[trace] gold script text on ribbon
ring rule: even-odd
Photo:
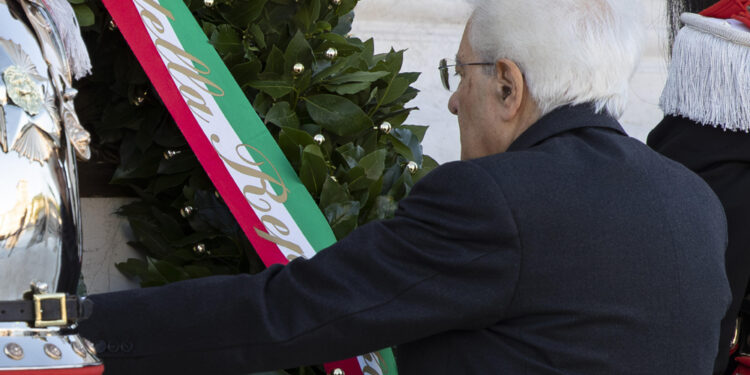
[[[174,20],[173,14],[153,0],[134,0],[135,4],[140,5],[140,15],[145,27],[154,39],[154,44],[158,52],[166,62],[166,66],[177,86],[186,103],[195,117],[208,125],[213,114],[201,92],[216,97],[224,96],[225,92],[221,87],[206,77],[211,73],[210,68],[201,60],[162,37],[166,29],[162,20],[166,18]],[[155,14],[145,6],[149,5],[153,11],[159,12]],[[186,78],[190,84],[185,83]],[[161,14],[161,18],[157,14]]]
[[[234,147],[239,161],[227,157],[220,152],[217,145],[221,141],[218,135],[212,134],[210,138],[219,157],[232,169],[242,174],[257,180],[259,185],[246,184],[242,190],[249,204],[260,213],[259,218],[265,227],[265,231],[259,228],[254,228],[257,235],[266,240],[288,249],[294,253],[287,256],[290,261],[299,257],[304,257],[304,253],[301,247],[291,239],[289,239],[291,232],[288,226],[281,220],[270,214],[273,205],[265,198],[269,198],[279,204],[284,204],[288,198],[289,190],[275,167],[261,151],[251,145],[241,144]],[[256,162],[244,157],[241,153],[242,149],[255,151],[264,161]],[[266,162],[276,174],[275,178],[259,169]],[[280,188],[281,193],[276,194],[273,188],[274,184]]]
[[[383,371],[384,367],[387,370],[383,365],[384,361],[383,357],[378,353],[369,353],[360,357],[364,359],[365,365],[362,369],[363,375],[383,375],[387,373],[387,371]]]

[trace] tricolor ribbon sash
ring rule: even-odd
[[[219,56],[182,0],[103,0],[106,7],[139,61],[203,167],[265,264],[286,263],[298,257],[309,258],[336,241],[325,218]],[[339,362],[326,364],[326,371],[339,368],[349,375],[371,375],[396,374],[395,361],[389,348],[382,351]]]

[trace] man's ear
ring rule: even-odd
[[[513,61],[506,59],[500,59],[495,64],[496,75],[495,92],[497,103],[503,110],[501,114],[503,120],[508,121],[515,117],[520,113],[525,92],[524,77],[519,67]]]

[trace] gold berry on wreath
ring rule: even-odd
[[[193,211],[194,213],[194,208],[191,206],[186,206],[181,209],[180,210],[180,214],[183,218],[187,218],[192,215]]]
[[[296,63],[293,67],[293,71],[294,75],[300,75],[305,72],[305,68],[304,64],[300,63]]]
[[[418,171],[419,167],[417,163],[413,161],[409,161],[406,167],[408,171],[412,174],[414,174]]]
[[[169,160],[182,153],[182,151],[178,150],[168,150],[163,153],[163,157],[165,160]]]
[[[326,140],[325,136],[322,134],[316,134],[313,138],[313,139],[318,145],[322,145]]]
[[[383,122],[380,126],[379,128],[381,132],[382,132],[385,134],[390,134],[390,133],[392,130],[392,126],[391,124],[387,122]]]
[[[334,59],[338,56],[338,52],[336,48],[331,48],[333,47],[329,48],[328,48],[325,53],[325,57],[329,60],[333,60]]]
[[[204,5],[207,7],[212,7],[214,4],[215,0],[204,0]]]
[[[200,243],[198,244],[196,244],[193,248],[194,253],[198,255],[204,255],[206,252],[206,247],[204,244]]]

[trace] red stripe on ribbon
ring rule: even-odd
[[[256,228],[265,232],[265,227],[249,205],[245,197],[236,184],[208,138],[192,114],[163,61],[146,28],[133,1],[117,0],[104,0],[103,2],[140,63],[204,169],[233,214],[235,218],[266,266],[274,264],[287,264],[288,262],[276,244],[261,237],[256,233]]]
[[[341,369],[347,375],[363,375],[362,370],[360,364],[356,358],[351,358],[346,360],[336,362],[326,363],[324,366],[326,373],[332,373],[336,369]]]

